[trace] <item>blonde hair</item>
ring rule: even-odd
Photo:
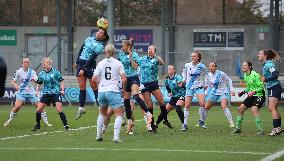
[[[29,62],[29,58],[23,58],[22,61],[23,64],[25,60],[28,60]]]
[[[44,57],[41,62],[43,64],[46,62],[52,63],[52,59],[49,57]]]
[[[175,66],[170,64],[169,66],[168,64],[168,68],[173,67],[174,71],[174,74],[176,74],[176,70]],[[170,77],[170,75],[168,73],[165,77],[165,79],[169,79]]]
[[[155,45],[151,45],[148,47],[153,47],[154,52],[156,52],[156,46]]]
[[[105,51],[107,54],[108,52],[107,57],[110,57],[114,55],[116,51],[116,47],[115,49],[114,45],[111,44],[107,44],[105,47]]]

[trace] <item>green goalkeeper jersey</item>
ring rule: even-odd
[[[257,72],[253,71],[252,70],[250,74],[245,73],[244,76],[244,80],[246,84],[247,88],[246,87],[245,92],[253,92],[253,91],[257,93],[253,95],[256,96],[265,96],[264,87],[263,83],[260,79],[260,76]]]

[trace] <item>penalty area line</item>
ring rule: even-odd
[[[64,130],[60,131],[62,130],[57,131],[59,130],[50,132],[44,132],[32,134],[27,134],[15,136],[11,136],[5,137],[0,138],[1,141],[8,140],[23,138],[34,136],[40,136],[49,134],[60,133],[71,131],[78,131],[92,128],[96,128],[96,126],[94,125],[92,126],[81,127],[74,129],[70,128],[68,131]],[[140,119],[142,120],[134,120],[138,122],[140,121],[144,121],[144,119]],[[110,125],[114,124],[112,123],[110,124],[108,125]]]
[[[284,149],[279,151],[278,151],[262,159],[261,161],[272,161],[281,157],[284,156]]]
[[[182,152],[201,153],[211,153],[230,154],[240,154],[259,155],[268,155],[272,153],[261,152],[241,151],[219,151],[213,150],[214,151],[207,150],[209,151],[203,150],[199,150],[181,149],[142,149],[134,148],[136,149],[124,148],[126,149],[116,148],[77,148],[73,147],[73,148],[68,147],[46,148],[34,148],[29,147],[25,148],[0,148],[0,150],[65,150],[73,150],[92,151],[147,151],[166,152]]]

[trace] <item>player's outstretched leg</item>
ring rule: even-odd
[[[82,115],[86,113],[86,111],[84,107],[86,98],[86,90],[80,90],[79,97],[79,102],[80,106],[77,113],[76,118],[77,121]]]

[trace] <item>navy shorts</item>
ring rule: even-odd
[[[143,84],[144,88],[140,91],[143,93],[148,92],[152,93],[152,91],[154,91],[158,89],[159,89],[158,81],[154,81],[154,82],[145,83]]]
[[[244,105],[248,108],[252,107],[253,106],[258,106],[256,107],[261,108],[263,104],[265,101],[265,96],[253,96],[251,97],[247,97],[243,102]]]
[[[53,106],[56,102],[62,102],[62,99],[61,94],[43,94],[40,100],[40,102],[45,104],[50,105],[52,102]]]
[[[171,97],[169,103],[171,106],[176,106],[176,104],[178,101],[179,100],[183,100],[184,102],[185,98],[186,97],[181,97],[183,96],[179,97]]]
[[[91,67],[90,67],[86,69],[85,68],[84,76],[89,79],[92,79],[93,73],[96,66],[96,61],[93,61]],[[76,76],[79,77],[79,73],[81,69],[82,70],[84,66],[87,62],[87,60],[83,60],[79,59],[79,63],[77,67],[77,69]]]
[[[138,84],[136,85],[140,86],[140,81],[138,75],[134,76],[128,77],[127,78],[126,92],[131,92],[132,91],[131,88],[133,84]]]
[[[279,99],[280,101],[281,98],[282,88],[280,84],[276,85],[269,89],[267,89],[268,93],[268,97],[274,97]]]

